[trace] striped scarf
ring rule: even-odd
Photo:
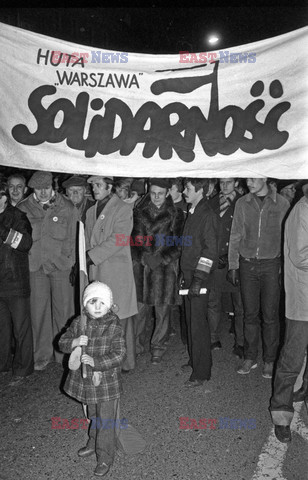
[[[226,196],[225,195],[221,193],[219,194],[220,212],[220,217],[222,217],[233,201],[236,195],[236,193],[234,190],[232,193]]]

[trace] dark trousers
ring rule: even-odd
[[[221,317],[222,307],[222,296],[223,292],[218,290],[210,290],[209,294],[208,309],[208,320],[210,328],[211,334],[211,343],[219,341],[219,325]],[[240,346],[244,346],[244,335],[243,312],[243,307],[240,290],[235,292],[231,292],[231,296],[233,305],[235,321],[235,343]]]
[[[151,348],[153,356],[162,356],[166,350],[166,347],[163,342],[166,340],[169,327],[170,313],[170,305],[158,305],[152,306],[137,302],[139,311],[135,317],[136,349],[137,353],[141,353],[144,351],[143,338],[147,321],[150,318],[153,307],[155,312],[155,325],[151,340]]]
[[[117,417],[118,399],[105,401],[94,404],[88,404],[88,416],[91,420],[89,431],[89,439],[87,445],[92,448],[94,448],[97,456],[97,460],[98,464],[105,463],[110,466],[113,462],[116,448],[116,441],[117,443],[115,423]]]
[[[185,295],[185,309],[187,326],[188,340],[188,351],[190,359],[189,362],[193,370],[189,381],[200,380],[209,380],[211,376],[211,369],[212,363],[210,330],[207,317],[208,294],[203,294],[198,297],[194,297],[190,299]]]
[[[129,317],[120,320],[122,327],[123,327],[126,347],[126,357],[122,365],[122,369],[127,370],[132,370],[135,368],[136,356],[136,344],[135,340],[134,321],[133,317]]]
[[[33,344],[30,313],[30,301],[29,297],[23,297],[13,296],[11,297],[0,297],[0,324],[1,328],[0,343],[0,371],[7,371],[12,367],[13,374],[19,376],[26,376],[32,374],[34,369],[33,354]],[[12,332],[15,340],[15,353],[12,364],[11,346]]]
[[[281,351],[274,380],[274,384],[273,395],[270,408],[274,424],[279,425],[290,425],[292,420],[294,411],[293,406],[293,392],[295,383],[302,367],[308,343],[308,321],[303,321],[286,319],[286,328],[284,345]]]
[[[176,324],[176,323],[180,323],[180,328],[181,340],[184,345],[187,345],[187,326],[185,318],[185,312],[184,301],[179,305],[172,305],[171,307],[170,320],[170,325],[174,328]]]
[[[276,358],[279,341],[279,305],[280,291],[279,280],[280,258],[262,260],[252,259],[245,259],[240,257],[240,275],[242,299],[244,308],[244,358],[256,361],[258,353],[258,346],[261,327],[260,310],[262,314],[263,362],[274,362]]]

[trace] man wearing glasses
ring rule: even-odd
[[[288,201],[290,205],[293,203],[295,197],[296,189],[295,185],[297,181],[298,180],[279,180],[277,184],[277,192],[282,196]]]

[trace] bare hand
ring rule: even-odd
[[[94,367],[94,361],[93,357],[92,357],[87,354],[83,354],[81,357],[81,362],[85,364],[90,365],[92,367]]]

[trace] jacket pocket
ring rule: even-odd
[[[49,229],[51,237],[57,240],[63,240],[67,238],[67,228],[68,224],[66,219],[64,218],[60,218],[55,215],[55,216],[51,217],[49,221]]]

